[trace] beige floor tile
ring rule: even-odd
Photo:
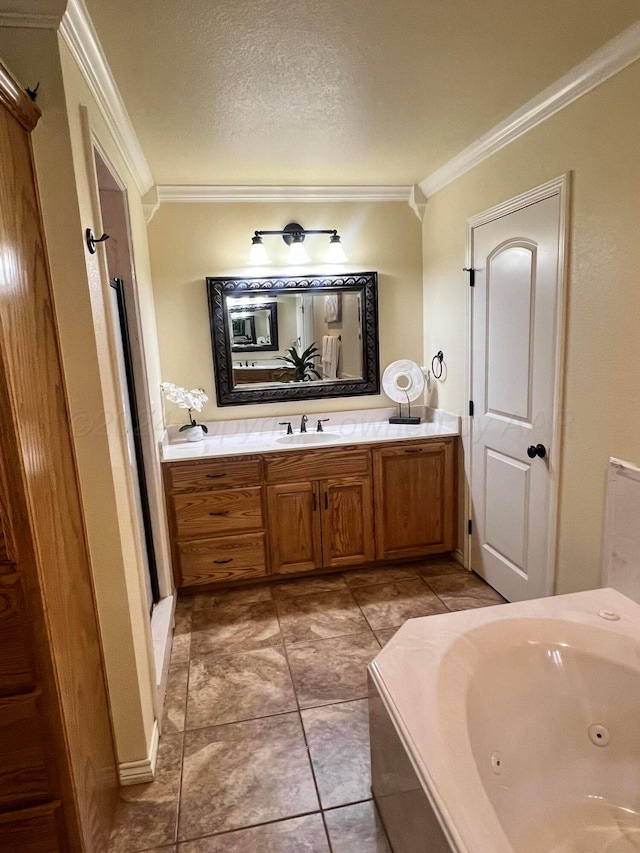
[[[187,728],[191,729],[228,723],[297,710],[296,700],[283,647],[269,647],[224,655],[197,656],[191,659],[187,711]]]
[[[185,841],[220,832],[298,816],[318,810],[319,806],[298,714],[287,714],[191,731],[185,733],[185,745],[178,840]]]
[[[193,601],[191,597],[186,596],[179,599],[176,605],[174,617],[175,620],[174,635],[188,634],[191,630],[192,611]]]
[[[162,732],[166,734],[184,731],[189,667],[188,663],[182,663],[169,668],[163,713]]]
[[[193,629],[191,653],[192,657],[213,653],[224,653],[234,650],[245,650],[282,644],[282,640],[276,614],[275,604],[271,601],[260,601],[242,605],[223,605],[216,607],[195,610],[193,614]]]
[[[301,708],[305,708],[363,698],[367,698],[367,666],[379,652],[379,646],[372,632],[364,633],[289,645],[287,651],[297,697]]]
[[[384,830],[373,801],[370,801],[325,812],[325,819],[333,853],[392,853],[385,834]]]
[[[345,581],[348,587],[352,589],[358,587],[390,582],[417,579],[419,576],[417,569],[411,565],[404,566],[384,567],[359,570],[344,573]]]
[[[301,712],[321,801],[323,809],[354,803],[371,798],[368,711],[367,699],[309,709]]]
[[[183,664],[188,664],[190,655],[191,639],[191,632],[180,634],[174,634],[172,641],[172,646],[170,660],[171,667]]]
[[[175,842],[178,807],[183,740],[183,734],[165,734],[161,738],[156,769],[156,779],[151,783],[124,787],[120,788],[120,799],[117,810],[109,848],[110,853],[127,853],[170,845]]]
[[[347,589],[344,578],[339,574],[332,574],[319,577],[315,577],[301,578],[279,582],[272,584],[271,588],[273,596],[276,600],[304,595],[315,594],[326,592],[342,591]]]
[[[193,595],[193,607],[194,611],[223,604],[235,606],[263,601],[268,601],[272,600],[271,587],[267,584],[254,584],[246,586],[200,593]]]
[[[481,599],[499,603],[505,602],[503,597],[475,573],[465,571],[461,573],[436,577],[425,578],[425,583],[441,597],[460,597]]]
[[[371,627],[375,630],[400,626],[409,618],[426,616],[446,612],[446,608],[435,594],[429,590],[422,580],[416,579],[353,589],[353,593]]]
[[[395,627],[394,628],[378,630],[374,632],[376,637],[380,643],[383,648],[396,633],[399,628]]]
[[[485,607],[497,606],[506,602],[498,601],[485,598],[475,598],[463,596],[448,596],[444,595],[440,596],[450,612],[454,612]]]
[[[321,815],[319,813],[302,817],[214,836],[180,844],[177,853],[329,853],[329,848]]]
[[[416,569],[421,576],[425,578],[450,574],[467,573],[467,570],[459,563],[451,558],[434,558],[428,560],[422,561],[416,565]]]
[[[169,846],[165,846],[157,848],[148,849],[144,849],[143,853],[177,853],[177,845],[171,845]]]
[[[277,601],[277,607],[281,630],[286,644],[305,640],[322,639],[368,631],[368,626],[351,593],[346,588],[342,591],[307,595],[282,599]]]

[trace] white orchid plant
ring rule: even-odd
[[[181,408],[188,410],[189,422],[180,427],[179,432],[184,432],[198,426],[201,427],[204,433],[208,433],[207,425],[196,422],[192,414],[193,411],[202,412],[203,404],[209,399],[203,389],[194,389],[188,390],[182,387],[177,386],[173,383],[163,382],[161,386],[164,395],[166,399],[177,404]]]

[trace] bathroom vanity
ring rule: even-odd
[[[225,441],[210,438],[197,447],[170,445],[164,449],[164,474],[175,580],[177,588],[364,566],[452,551],[455,546],[455,484],[456,430],[427,423],[409,432],[383,424],[370,424],[368,429],[304,435],[265,434],[241,441],[227,439],[227,443],[244,452],[224,453]]]

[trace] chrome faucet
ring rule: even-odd
[[[306,433],[307,429],[306,425],[308,421],[308,415],[304,414],[301,419],[300,432],[302,433]]]

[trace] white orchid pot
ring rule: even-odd
[[[202,426],[198,425],[185,431],[187,440],[193,442],[202,441],[204,438],[204,432]]]

